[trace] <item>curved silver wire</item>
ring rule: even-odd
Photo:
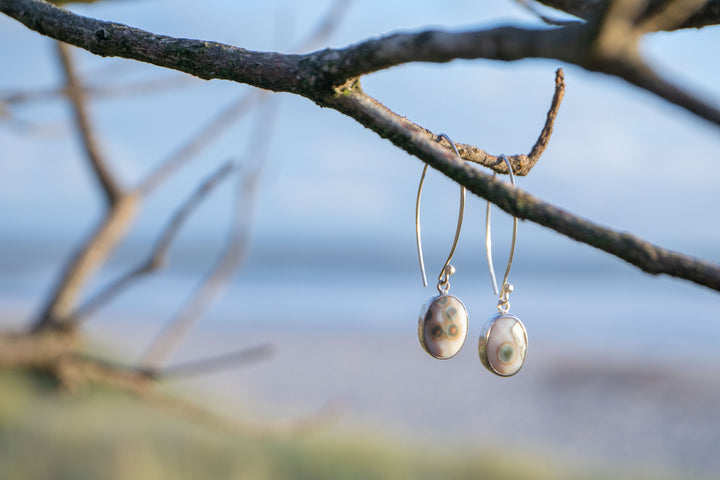
[[[488,200],[486,210],[486,252],[489,271],[495,296],[500,294],[497,284],[494,270],[492,256],[491,235],[490,218],[491,204]],[[513,217],[513,229],[510,253],[501,288],[506,286],[514,254],[517,235],[517,226],[518,222],[517,217]],[[515,187],[515,180],[511,163],[505,154],[499,156],[507,165],[511,183]],[[497,174],[493,173],[493,179]]]
[[[440,285],[447,282],[447,271],[457,246],[462,225],[464,213],[466,194],[465,186],[461,186],[460,199],[460,205],[456,230],[452,246],[448,257],[438,277],[438,290],[442,292]],[[416,202],[416,239],[418,255],[422,278],[424,287],[427,287],[427,281],[422,250],[420,220],[420,202],[423,184],[428,166],[425,163],[420,180]],[[446,134],[442,133],[438,135],[438,142],[441,138],[445,138],[451,145],[459,160],[461,158],[458,151],[453,141]]]

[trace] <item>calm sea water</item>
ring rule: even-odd
[[[563,256],[526,247],[518,252],[510,279],[516,288],[511,297],[511,312],[523,319],[534,346],[604,354],[615,349],[689,362],[720,358],[720,294],[667,277],[651,277],[588,247],[563,246]],[[276,245],[255,243],[249,251],[246,262],[196,328],[232,334],[253,328],[355,330],[371,333],[414,331],[420,306],[436,292],[433,286],[422,288],[413,244],[401,249],[386,246],[361,244],[323,245]],[[134,325],[162,324],[182,306],[214,260],[218,246],[187,242],[174,249],[169,268],[142,281],[100,311],[98,320],[122,318],[129,330]],[[40,308],[40,301],[53,285],[63,260],[71,250],[71,242],[6,242],[0,250],[0,310],[30,314]],[[472,334],[496,309],[484,259],[459,252],[454,262],[458,267],[450,292],[463,300],[470,314]],[[121,249],[93,284],[90,293],[121,273],[144,255],[149,245],[140,243]]]

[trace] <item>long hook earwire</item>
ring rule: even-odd
[[[420,202],[423,185],[428,166],[429,165],[425,163],[420,180],[416,202],[416,240],[420,267],[424,287],[427,287],[427,281],[422,250],[420,220]],[[460,205],[455,235],[448,258],[442,268],[438,277],[439,282],[443,283],[443,275],[451,261],[458,243],[463,220],[466,196],[466,188],[461,185],[460,200]],[[441,138],[445,138],[451,145],[458,159],[462,159],[453,141],[445,134],[442,133],[438,135],[438,142]]]
[[[492,255],[490,218],[491,204],[488,200],[486,208],[486,252],[489,271],[493,288],[494,294],[499,295],[493,264]],[[507,266],[501,286],[504,286],[507,282],[513,259],[517,235],[517,229],[518,221],[517,217],[513,216],[513,229],[510,252]],[[505,154],[499,156],[507,165],[511,183],[515,187],[515,180],[511,163]],[[494,171],[493,178],[497,175]]]
[[[423,287],[427,287],[427,282],[422,250],[420,226],[420,203],[422,188],[428,165],[426,163],[423,168],[417,195],[416,204],[416,241],[419,261],[423,283]]]

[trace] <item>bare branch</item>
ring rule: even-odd
[[[557,69],[555,79],[555,90],[550,108],[547,114],[546,122],[542,131],[536,142],[530,151],[528,166],[525,170],[532,168],[544,152],[548,144],[553,131],[554,124],[558,114],[559,108],[565,93],[564,73],[562,69]],[[515,171],[515,166],[513,163],[513,171]],[[505,162],[498,162],[504,165]]]
[[[705,0],[669,0],[656,11],[652,13],[639,24],[637,28],[642,33],[658,31],[674,30],[685,23],[690,18],[697,13],[700,8],[708,2]]]
[[[104,156],[101,152],[87,110],[87,105],[84,92],[79,79],[76,74],[71,56],[70,47],[64,43],[58,42],[57,49],[67,84],[65,91],[72,104],[77,129],[81,137],[83,146],[87,157],[104,191],[107,201],[111,205],[116,202],[122,193],[107,165]]]
[[[557,26],[570,26],[577,25],[578,20],[568,21],[555,19],[548,16],[544,14],[537,8],[535,0],[515,0],[517,3],[536,16],[542,21],[548,25]]]
[[[107,213],[97,228],[80,247],[68,263],[46,306],[35,323],[33,330],[62,327],[69,328],[75,323],[72,314],[75,309],[77,299],[86,281],[104,262],[110,253],[122,238],[135,217],[138,206],[138,199],[136,195],[126,194],[120,197]]]
[[[345,110],[364,125],[412,155],[417,157],[462,185],[466,186],[469,191],[495,204],[508,213],[549,228],[580,242],[590,245],[620,258],[653,275],[664,274],[684,279],[720,291],[720,266],[653,245],[630,234],[616,231],[599,225],[542,201],[526,192],[481,172],[461,160],[437,142],[427,137],[425,131],[419,130],[356,87],[341,96],[333,107],[341,111]]]
[[[156,369],[164,362],[202,315],[210,304],[221,292],[245,256],[253,214],[258,180],[270,144],[268,137],[274,123],[276,113],[275,109],[266,108],[265,115],[259,117],[255,124],[256,131],[250,136],[253,140],[246,158],[253,160],[255,164],[252,171],[248,172],[238,184],[235,203],[235,213],[228,241],[222,254],[202,283],[181,310],[163,329],[140,360],[142,364]]]
[[[125,95],[144,95],[156,92],[166,92],[170,89],[184,86],[194,79],[188,76],[175,74],[170,76],[116,85],[106,85],[102,84],[96,85],[81,85],[81,89],[85,97],[102,98]],[[60,88],[49,88],[32,90],[4,92],[0,97],[0,106],[6,105],[10,106],[25,103],[46,101],[67,96],[67,87]]]
[[[213,373],[230,368],[236,368],[243,365],[252,364],[266,358],[273,353],[270,345],[261,345],[258,346],[212,357],[169,366],[157,372],[152,372],[152,375],[163,380],[182,378],[209,373]]]
[[[581,1],[573,0],[535,0],[539,3],[544,5],[564,12],[587,21],[587,20],[591,20],[599,17],[601,13],[606,7],[609,0],[585,0]]]
[[[66,125],[63,123],[51,123],[41,124],[32,122],[12,114],[12,113],[7,110],[2,111],[2,107],[0,104],[0,124],[4,124],[9,128],[20,134],[27,135],[53,135],[66,130]]]
[[[348,12],[353,0],[335,0],[323,19],[322,18],[317,27],[313,30],[307,38],[300,42],[294,50],[301,52],[305,50],[314,48],[330,36],[336,29]]]
[[[522,154],[508,155],[515,175],[524,176],[529,173],[544,152],[552,134],[553,128],[565,91],[564,74],[562,69],[557,69],[555,80],[555,90],[550,108],[547,114],[545,125],[532,149],[528,155]],[[455,143],[459,154],[464,160],[484,166],[502,174],[507,174],[508,170],[505,162],[497,156],[492,155],[477,147],[460,143]],[[437,139],[438,135],[417,125],[413,124],[415,128],[424,130],[428,139]],[[438,142],[452,152],[449,142],[443,138]]]
[[[151,273],[161,267],[165,262],[170,247],[181,227],[194,209],[204,200],[211,191],[215,188],[235,170],[236,166],[233,162],[228,162],[209,177],[191,194],[181,206],[164,229],[151,254],[147,260],[120,277],[103,289],[81,306],[77,310],[72,316],[76,322],[82,321],[92,315],[100,308],[127,288],[140,278]]]
[[[141,196],[145,196],[167,178],[195,156],[201,152],[203,148],[207,147],[232,125],[238,119],[250,111],[262,99],[254,92],[249,92],[223,108],[205,125],[192,137],[165,160],[143,180],[137,190]]]
[[[588,21],[593,21],[600,17],[610,0],[535,0],[540,3]],[[671,22],[667,25],[663,26],[662,30],[674,30],[692,28],[700,28],[720,24],[720,0],[705,0],[703,5],[683,21]],[[667,4],[668,0],[650,0],[640,20],[644,21],[653,15]]]

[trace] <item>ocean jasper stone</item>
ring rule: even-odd
[[[418,334],[420,342],[425,351],[432,356],[439,359],[449,359],[456,355],[464,344],[467,335],[468,325],[468,315],[464,304],[456,297],[449,295],[440,295],[429,300],[422,308],[419,316],[418,329]]]
[[[508,314],[497,314],[488,321],[481,333],[478,350],[481,361],[488,370],[500,376],[511,376],[517,373],[523,366],[527,351],[527,333],[521,321],[515,316]]]

